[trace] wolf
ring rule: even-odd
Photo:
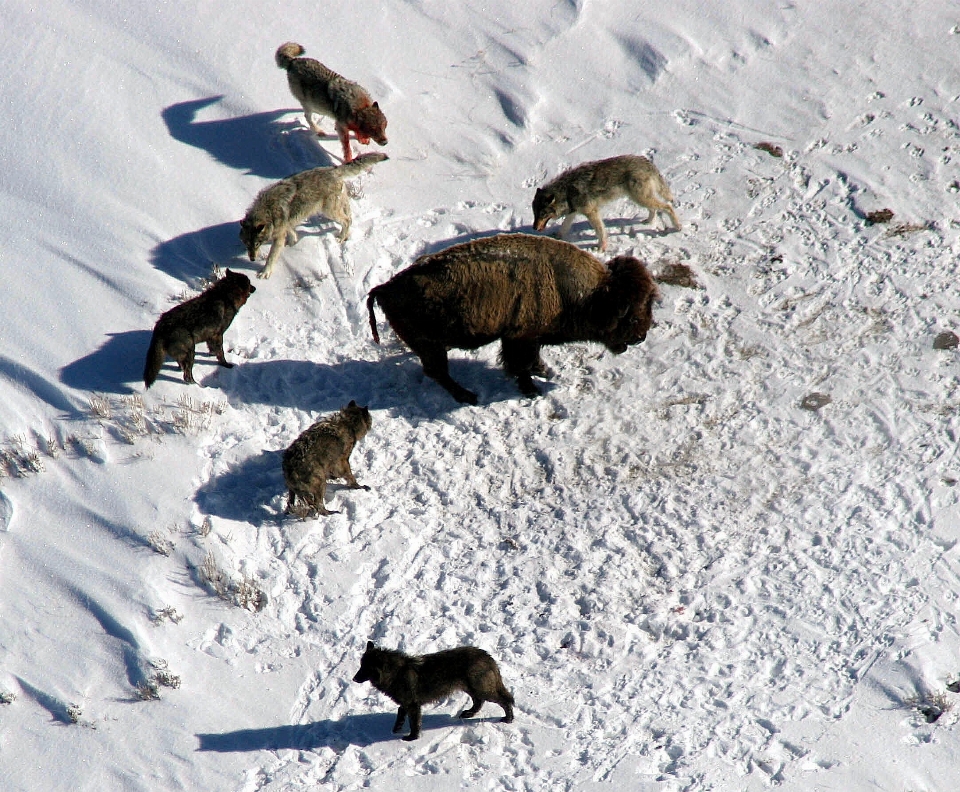
[[[505,687],[497,663],[486,651],[470,645],[419,656],[410,656],[399,651],[380,648],[368,641],[359,669],[352,681],[359,683],[368,682],[399,705],[393,732],[398,733],[402,730],[405,719],[409,717],[411,732],[402,739],[408,741],[417,740],[421,733],[422,705],[438,701],[460,690],[471,695],[471,706],[459,714],[459,718],[471,718],[477,714],[485,701],[496,702],[504,711],[503,723],[511,723],[514,719],[514,697]]]
[[[651,223],[658,212],[667,212],[676,230],[680,231],[681,225],[672,204],[674,199],[667,183],[654,165],[644,156],[624,155],[601,160],[588,162],[567,171],[536,191],[533,201],[534,229],[541,232],[550,219],[563,217],[560,238],[567,239],[575,214],[584,214],[597,235],[600,251],[607,249],[607,234],[599,212],[600,207],[621,197],[629,197],[636,203],[648,209],[649,215],[644,222]]]
[[[234,365],[225,359],[223,347],[223,334],[230,325],[239,310],[256,290],[247,276],[227,269],[225,275],[199,295],[163,313],[155,325],[147,354],[143,377],[147,389],[154,383],[167,356],[175,358],[182,372],[185,383],[195,383],[192,373],[196,345],[205,341],[210,353],[215,355],[220,365],[231,369]]]
[[[646,266],[636,258],[620,255],[606,264],[572,244],[541,236],[526,234],[502,234],[452,246],[425,256],[369,292],[367,305],[374,342],[379,343],[374,306],[378,304],[398,337],[420,358],[425,374],[438,382],[459,402],[475,405],[478,398],[449,375],[447,351],[452,348],[474,349],[500,339],[500,359],[525,396],[535,397],[540,392],[530,376],[549,376],[549,370],[540,355],[541,346],[583,341],[600,342],[616,355],[643,341],[653,324],[652,306],[660,294]]]
[[[350,162],[336,167],[320,167],[300,172],[265,188],[258,194],[240,224],[240,240],[244,245],[251,261],[256,259],[260,246],[270,241],[271,248],[264,266],[256,277],[263,279],[269,278],[281,252],[287,243],[295,244],[297,240],[296,226],[317,214],[323,214],[341,225],[338,240],[343,243],[349,237],[352,215],[345,180],[355,177],[379,162],[388,159],[384,153],[369,153],[361,155]]]
[[[289,490],[287,512],[299,513],[303,519],[320,514],[327,515],[333,513],[325,508],[324,501],[327,480],[331,478],[344,478],[352,489],[370,489],[358,483],[350,467],[349,457],[356,443],[366,435],[372,424],[370,412],[366,406],[362,407],[352,401],[337,413],[318,421],[302,433],[284,453],[282,459],[282,470]],[[298,497],[305,504],[301,507],[297,506]]]
[[[386,130],[387,120],[377,102],[372,101],[368,92],[358,84],[346,79],[314,59],[301,57],[306,51],[299,43],[287,42],[279,47],[274,55],[277,67],[286,70],[291,93],[301,102],[308,126],[319,135],[323,134],[318,124],[313,118],[313,113],[334,118],[336,131],[342,145],[345,163],[353,159],[348,133],[353,132],[361,144],[368,144],[371,138],[382,146],[387,144]]]

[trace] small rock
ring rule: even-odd
[[[800,408],[811,411],[817,411],[832,402],[832,398],[826,394],[817,392],[813,392],[803,397],[800,403]]]
[[[927,723],[935,723],[942,715],[944,710],[934,704],[923,704],[918,707],[919,711],[924,717]]]
[[[783,158],[783,151],[781,147],[769,142],[761,142],[756,144],[754,148],[766,152],[776,158]]]
[[[951,331],[945,331],[938,334],[934,340],[933,344],[933,348],[937,350],[944,350],[957,348],[960,344],[960,337],[955,333]]]

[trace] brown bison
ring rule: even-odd
[[[634,257],[620,256],[605,264],[573,245],[549,238],[522,234],[504,234],[460,244],[422,258],[370,292],[367,303],[374,340],[379,343],[373,304],[377,302],[399,338],[421,359],[425,373],[447,389],[458,401],[476,405],[477,396],[454,381],[448,372],[447,351],[452,348],[474,349],[500,339],[500,358],[507,372],[516,378],[523,395],[536,396],[540,392],[530,376],[550,376],[540,354],[541,346],[580,341],[600,342],[617,355],[643,340],[652,324],[652,304],[660,295],[646,267]]]

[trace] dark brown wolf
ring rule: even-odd
[[[409,741],[417,739],[421,733],[422,705],[437,701],[459,691],[467,692],[472,698],[471,706],[459,714],[460,719],[476,716],[485,701],[493,701],[503,708],[505,715],[501,722],[510,723],[514,720],[514,696],[505,688],[497,663],[487,652],[476,647],[466,646],[418,656],[411,656],[395,650],[381,649],[369,641],[361,660],[361,666],[352,681],[359,683],[368,682],[399,705],[393,733],[402,731],[405,719],[409,716],[411,732],[402,739]]]
[[[399,338],[420,358],[425,372],[461,402],[477,404],[477,396],[453,380],[449,373],[447,349],[473,349],[500,339],[502,362],[527,397],[540,393],[530,376],[548,376],[549,370],[540,355],[541,346],[580,341],[600,342],[616,355],[643,341],[653,324],[652,305],[659,297],[657,287],[642,261],[621,255],[605,264],[574,245],[545,237],[522,234],[503,234],[457,245],[419,258],[414,264],[370,291],[367,302],[374,340],[379,343],[373,304],[378,304]]]
[[[302,104],[308,126],[319,135],[323,133],[313,118],[314,113],[335,118],[336,131],[341,143],[345,162],[350,162],[353,157],[348,133],[353,132],[361,144],[368,144],[371,138],[383,147],[387,142],[386,132],[387,120],[377,102],[373,101],[367,91],[358,84],[345,78],[313,58],[300,57],[306,52],[300,44],[289,42],[280,46],[275,53],[275,60],[278,67],[286,71],[291,92]]]
[[[351,488],[370,489],[358,483],[350,467],[349,457],[355,445],[370,429],[372,422],[368,407],[360,407],[352,399],[349,404],[337,413],[319,420],[301,434],[283,454],[282,468],[289,491],[287,512],[298,513],[304,520],[307,516],[326,515],[333,513],[325,508],[324,501],[327,479],[343,477]],[[304,502],[302,507],[297,506],[298,498]]]
[[[223,347],[223,334],[252,293],[257,291],[246,275],[227,270],[225,275],[199,295],[165,312],[156,323],[147,354],[143,377],[147,388],[153,385],[167,356],[176,359],[186,383],[195,383],[192,372],[197,344],[206,341],[209,352],[215,355],[220,365],[229,368],[234,366],[225,359]]]

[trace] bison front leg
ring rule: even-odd
[[[524,395],[530,397],[535,397],[541,394],[540,389],[532,382],[532,374],[536,373],[540,375],[545,374],[547,370],[540,356],[540,345],[536,341],[512,339],[502,339],[501,344],[501,361],[509,374],[516,378],[519,388]]]
[[[438,344],[419,342],[416,347],[410,346],[421,360],[425,374],[435,380],[451,394],[458,402],[476,405],[478,400],[476,394],[462,387],[449,375],[447,351],[443,345]]]

